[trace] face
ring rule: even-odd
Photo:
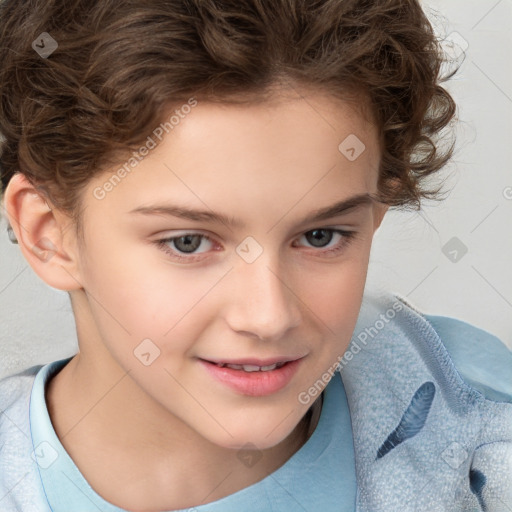
[[[377,132],[348,103],[311,93],[304,98],[288,96],[266,104],[237,106],[199,102],[128,174],[105,185],[119,166],[93,180],[84,194],[84,245],[79,257],[80,281],[85,290],[85,301],[75,313],[83,332],[89,333],[79,340],[84,357],[93,353],[104,371],[124,369],[140,391],[166,414],[213,443],[226,448],[239,448],[250,442],[262,449],[276,445],[292,432],[315,399],[309,391],[325,372],[335,368],[350,340],[361,304],[373,234],[386,210],[372,201],[355,202],[352,208],[325,213],[331,206],[354,197],[377,193],[379,153]]]

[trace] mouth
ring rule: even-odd
[[[219,382],[239,394],[250,396],[266,396],[277,392],[287,386],[297,371],[304,357],[292,358],[283,358],[269,360],[252,360],[222,361],[198,359],[210,376],[214,377],[215,381]]]

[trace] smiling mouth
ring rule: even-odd
[[[287,386],[297,372],[305,356],[294,358],[285,357],[262,359],[250,358],[227,362],[220,360],[214,361],[199,359],[199,361],[212,377],[216,380],[239,394],[256,397],[268,396],[279,391]]]

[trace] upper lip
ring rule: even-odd
[[[268,366],[278,363],[294,361],[300,359],[305,356],[281,356],[263,359],[255,358],[231,359],[209,358],[200,358],[206,361],[216,364],[222,364],[245,365],[252,365],[261,367]]]

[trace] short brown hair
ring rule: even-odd
[[[115,163],[115,154],[137,147],[161,121],[167,105],[180,105],[192,96],[201,100],[226,102],[245,95],[253,101],[262,100],[275,84],[284,81],[324,90],[342,98],[355,91],[366,96],[381,137],[382,154],[378,186],[380,200],[392,206],[420,208],[420,198],[436,199],[440,189],[430,190],[425,187],[425,178],[443,167],[452,156],[453,145],[441,152],[438,136],[454,117],[456,106],[449,93],[438,84],[447,78],[440,76],[442,49],[431,25],[417,0],[172,0],[30,0],[3,0],[0,5],[0,132],[4,138],[0,160],[3,189],[16,171],[22,172],[35,185],[41,188],[55,205],[75,216],[83,187],[106,166]],[[44,31],[56,40],[59,46],[48,58],[41,58],[31,44]]]

